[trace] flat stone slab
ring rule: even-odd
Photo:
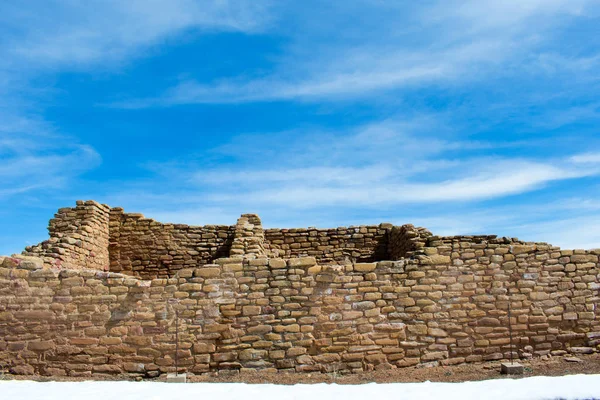
[[[505,363],[501,363],[501,372],[502,374],[513,375],[522,375],[524,372],[524,366],[518,363],[513,363],[507,362]]]
[[[564,360],[568,362],[576,362],[578,363],[583,361],[579,358],[575,357],[565,357]]]
[[[186,383],[187,381],[187,376],[185,373],[183,374],[168,373],[166,382],[169,383]]]

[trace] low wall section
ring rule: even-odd
[[[314,258],[271,259],[261,258],[250,260],[227,258],[201,268],[179,270],[174,278],[144,281],[126,275],[89,270],[38,269],[40,265],[8,258],[1,260],[0,277],[0,366],[14,373],[81,376],[127,373],[151,375],[174,370],[174,308],[180,309],[180,366],[191,373],[225,369],[266,368],[288,371],[326,371],[353,372],[431,363],[451,364],[506,359],[510,354],[507,309],[510,301],[516,356],[523,357],[596,351],[600,342],[599,271],[598,252],[560,250],[547,244],[519,243],[500,239],[445,238],[439,247],[425,246],[407,260],[318,266]]]

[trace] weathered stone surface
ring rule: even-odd
[[[269,261],[269,266],[273,269],[283,269],[287,268],[287,264],[285,260],[281,259],[272,259],[270,260]]]
[[[378,264],[374,263],[357,263],[355,264],[354,265],[354,270],[358,272],[370,272],[375,270]]]
[[[439,255],[432,255],[428,256],[425,256],[420,258],[420,262],[421,264],[430,265],[437,265],[448,264],[451,262],[451,258],[449,256]]]
[[[600,344],[600,322],[595,308],[600,290],[598,252],[559,249],[549,245],[488,236],[434,236],[422,227],[385,225],[318,229],[263,229],[258,216],[245,214],[232,226],[193,226],[161,223],[94,203],[80,202],[75,208],[61,209],[50,225],[50,240],[25,251],[36,258],[30,265],[25,258],[0,257],[0,333],[0,357],[16,373],[85,376],[128,373],[137,376],[173,371],[177,354],[180,369],[195,373],[257,369],[295,371],[352,372],[418,365],[445,365],[506,359],[509,346],[507,304],[511,304],[513,336],[519,338],[519,356],[527,358],[548,355],[586,354],[597,351]]]
[[[516,375],[521,375],[524,373],[524,369],[523,365],[515,362],[515,363],[506,362],[501,364],[501,373],[503,374]]]
[[[317,264],[316,259],[313,257],[301,257],[299,258],[293,258],[288,260],[287,263],[288,267],[311,267]]]
[[[261,307],[259,306],[244,306],[242,309],[243,316],[244,315],[251,315],[249,316],[255,315],[259,315],[261,312]]]
[[[536,247],[535,245],[515,245],[511,246],[510,251],[511,253],[517,255],[526,253],[530,253],[534,251],[535,251]]]
[[[194,276],[196,276],[204,278],[213,278],[218,277],[221,273],[221,269],[217,267],[207,267],[203,268],[199,268],[194,271]]]

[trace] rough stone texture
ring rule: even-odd
[[[418,365],[445,365],[483,361],[526,358],[549,355],[584,354],[598,351],[600,343],[600,286],[599,251],[565,250],[543,243],[528,243],[492,236],[437,237],[422,228],[378,226],[372,234],[381,236],[387,250],[382,256],[396,261],[374,260],[373,245],[361,255],[333,264],[327,252],[304,257],[273,258],[267,233],[262,241],[259,217],[246,215],[222,237],[244,253],[188,257],[192,243],[216,238],[186,235],[197,228],[157,223],[111,209],[110,230],[110,251],[127,251],[126,255],[110,254],[110,269],[119,267],[122,273],[99,271],[95,257],[83,257],[80,265],[58,270],[52,256],[55,246],[40,246],[44,260],[20,256],[0,258],[0,368],[19,374],[84,376],[126,374],[151,376],[174,371],[175,347],[175,310],[179,309],[179,367],[189,373],[249,368],[302,372],[353,372]],[[510,301],[514,347],[510,347],[507,310]],[[162,255],[171,255],[175,269],[159,262]],[[348,248],[348,240],[337,242],[342,255]],[[50,237],[58,237],[55,225]],[[137,259],[143,263],[125,267]],[[85,239],[93,244],[93,233]],[[146,275],[155,279],[139,279]]]
[[[432,236],[431,232],[424,228],[417,228],[412,225],[409,224],[401,226],[393,226],[389,232],[388,249],[389,260],[396,260],[412,256],[415,252],[424,248],[427,242],[427,238]]]
[[[233,243],[231,247],[230,254],[233,255],[263,257],[265,256],[264,241],[264,232],[260,218],[254,214],[244,214],[239,218],[235,227],[235,233]]]
[[[146,279],[159,278],[166,278],[172,276],[180,269],[197,267],[209,264],[217,258],[228,256],[234,239],[235,226],[212,225],[202,226],[190,226],[182,224],[165,224],[146,218],[141,214],[124,213],[121,208],[112,208],[110,214],[110,241],[109,245],[110,263],[110,271],[121,272]]]
[[[50,220],[48,228],[50,235],[49,239],[35,246],[27,247],[23,254],[42,258],[47,265],[62,268],[78,269],[83,267],[104,270],[108,270],[109,264],[109,253],[108,249],[109,235],[109,216],[110,210],[108,206],[92,201],[77,201],[76,207],[59,209],[54,218]]]
[[[523,364],[506,362],[501,364],[501,372],[502,374],[515,375],[523,375],[524,371],[524,366],[522,365]]]
[[[328,229],[307,228],[285,229],[265,229],[265,247],[271,257],[293,258],[310,256],[314,257],[321,263],[350,263],[354,261],[371,261],[387,259],[387,250],[389,233],[392,227],[390,223],[376,226],[343,227]]]

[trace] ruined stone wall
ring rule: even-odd
[[[25,255],[39,257],[48,265],[73,269],[87,268],[103,270],[107,270],[109,265],[108,241],[109,231],[109,207],[94,201],[77,201],[76,207],[59,209],[54,218],[50,220],[48,228],[50,238],[38,245],[27,247],[23,253]]]
[[[444,238],[439,247],[425,246],[409,260],[319,266],[314,258],[270,259],[225,258],[201,268],[179,270],[175,278],[144,281],[124,275],[96,271],[39,269],[39,264],[6,258],[0,269],[0,365],[14,373],[83,376],[94,374],[155,374],[174,370],[174,307],[181,309],[180,365],[189,372],[200,373],[212,370],[251,368],[303,371],[351,372],[432,363],[449,364],[506,359],[510,353],[507,310],[510,301],[516,356],[523,357],[596,351],[600,342],[600,275],[598,251],[562,250],[549,245],[480,237]]]
[[[192,226],[161,223],[93,202],[78,202],[75,208],[61,209],[50,223],[50,240],[25,250],[26,257],[0,257],[0,368],[21,374],[86,376],[123,373],[150,376],[173,370],[175,355],[174,314],[178,309],[181,319],[179,358],[183,369],[191,373],[244,368],[295,371],[350,372],[424,364],[450,364],[506,359],[512,351],[521,358],[600,351],[600,251],[565,250],[543,243],[526,243],[513,238],[490,236],[435,236],[422,227],[383,225],[328,229],[263,229],[258,216],[244,213],[234,226]],[[510,348],[507,310],[510,303],[515,348]]]
[[[408,258],[413,256],[417,251],[421,250],[428,245],[428,238],[433,235],[426,229],[407,224],[402,226],[393,226],[389,232],[388,247],[388,258],[391,260],[399,260],[403,258]]]
[[[388,234],[392,227],[391,223],[378,225],[350,227],[343,227],[328,229],[307,228],[285,229],[265,229],[265,244],[271,256],[275,257],[290,258],[311,256],[316,258],[318,262],[323,263],[362,261],[372,261],[389,259],[388,254]]]
[[[368,262],[409,257],[418,249],[423,247],[431,233],[423,228],[416,228],[411,225],[395,227],[390,224],[322,229],[311,228],[293,229],[263,229],[260,218],[253,214],[243,214],[235,225],[219,225],[193,226],[158,222],[136,213],[125,213],[122,208],[110,208],[92,201],[78,201],[76,208],[62,208],[50,222],[50,239],[40,244],[26,249],[22,254],[44,258],[46,263],[60,267],[102,269],[147,279],[173,276],[178,269],[199,267],[211,263],[217,258],[233,256],[254,257],[293,258],[311,256],[316,258],[319,263],[337,263]]]
[[[108,248],[110,256],[110,271],[122,273],[146,279],[172,277],[177,270],[184,268],[193,268],[208,264],[216,258],[228,256],[234,236],[235,227],[223,225],[192,226],[181,224],[165,224],[146,218],[141,214],[124,213],[121,208],[113,208],[110,213],[110,242]]]
[[[264,257],[266,253],[264,246],[264,232],[260,218],[254,214],[243,214],[238,220],[235,227],[235,231],[232,245],[231,246],[230,255],[234,256],[259,257]]]

